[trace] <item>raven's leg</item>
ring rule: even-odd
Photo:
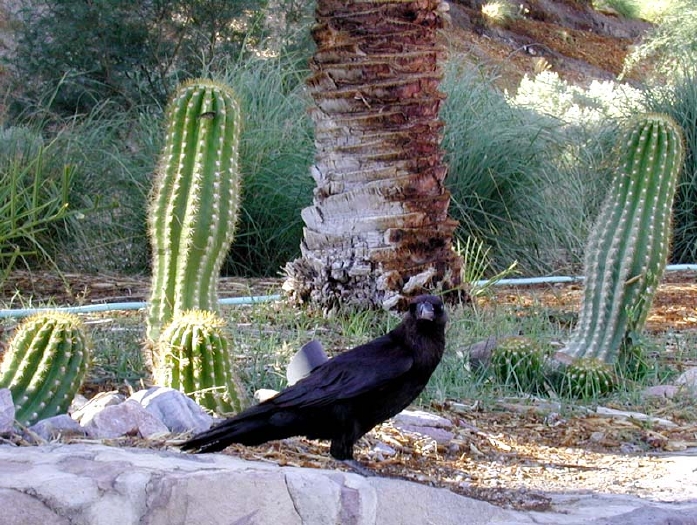
[[[350,437],[344,435],[331,440],[330,451],[330,455],[334,458],[341,461],[353,460],[353,448],[355,441]]]

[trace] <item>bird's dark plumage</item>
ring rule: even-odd
[[[313,439],[331,439],[330,453],[335,459],[348,460],[353,459],[353,447],[356,441],[375,426],[403,410],[421,393],[440,361],[444,352],[447,315],[440,298],[424,295],[413,299],[402,322],[387,334],[339,355],[316,367],[310,374],[272,398],[252,407],[183,443],[181,449],[197,452],[217,452],[232,444],[257,445],[268,441],[300,435]]]

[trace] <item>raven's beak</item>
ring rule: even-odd
[[[422,320],[427,320],[432,321],[435,317],[435,312],[432,304],[427,302],[422,302],[417,304],[416,313],[416,318]]]

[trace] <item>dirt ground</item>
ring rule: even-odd
[[[570,412],[549,400],[501,399],[493,406],[484,407],[476,400],[460,400],[429,408],[453,421],[452,439],[440,445],[429,437],[401,432],[387,422],[364,438],[357,448],[357,459],[380,475],[397,477],[448,488],[456,492],[512,508],[544,510],[550,506],[549,492],[588,491],[634,495],[661,500],[697,499],[694,483],[684,483],[684,478],[693,474],[680,471],[679,454],[697,454],[697,426],[693,399],[679,396],[673,399],[657,399],[651,402],[651,414],[671,423],[641,421],[632,417],[614,418],[597,414],[592,407],[578,407]],[[104,302],[141,301],[147,298],[148,281],[144,279],[68,274],[62,280],[51,274],[15,272],[2,287],[0,295],[6,304],[18,291],[25,301],[33,293],[32,304],[88,304]],[[668,272],[659,288],[648,322],[648,330],[657,332],[674,331],[683,333],[697,329],[697,272]],[[282,464],[319,468],[346,468],[328,457],[328,444],[295,438],[258,447],[233,446],[226,452],[243,457]],[[581,284],[541,286],[499,287],[490,299],[528,312],[541,306],[565,312],[576,312],[582,292]],[[223,278],[220,287],[222,297],[278,293],[281,281]],[[395,450],[395,456],[382,457],[372,449],[379,443],[385,443]],[[131,438],[123,444],[134,444]]]

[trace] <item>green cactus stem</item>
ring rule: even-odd
[[[672,204],[684,154],[681,129],[673,120],[664,115],[648,114],[634,120],[619,144],[620,164],[587,245],[585,263],[585,286],[579,322],[570,341],[562,351],[574,358],[586,357],[598,359],[606,363],[614,363],[628,334],[640,332],[644,325],[659,281],[664,272],[670,245]]]
[[[215,81],[199,79],[183,84],[168,107],[166,143],[159,166],[149,213],[149,225],[153,256],[153,277],[147,324],[147,338],[152,341],[157,341],[162,326],[171,321],[175,313],[190,309],[218,310],[217,281],[222,264],[234,236],[240,198],[240,181],[238,158],[241,118],[239,106],[231,89]]]
[[[523,392],[537,392],[541,390],[544,382],[543,367],[546,353],[539,343],[525,337],[508,337],[503,340],[492,350],[491,365],[494,374],[500,383],[514,387]]]
[[[155,356],[155,379],[158,384],[180,390],[196,401],[201,406],[221,415],[230,415],[240,411],[246,400],[245,391],[232,368],[228,342],[224,333],[224,322],[216,313],[200,310],[190,310],[177,315],[172,322],[162,331]]]
[[[85,376],[89,360],[89,351],[82,322],[78,317],[72,314],[51,311],[30,316],[20,324],[10,343],[0,369],[0,387],[10,389],[15,404],[17,421],[25,425],[66,412],[79,389]]]

